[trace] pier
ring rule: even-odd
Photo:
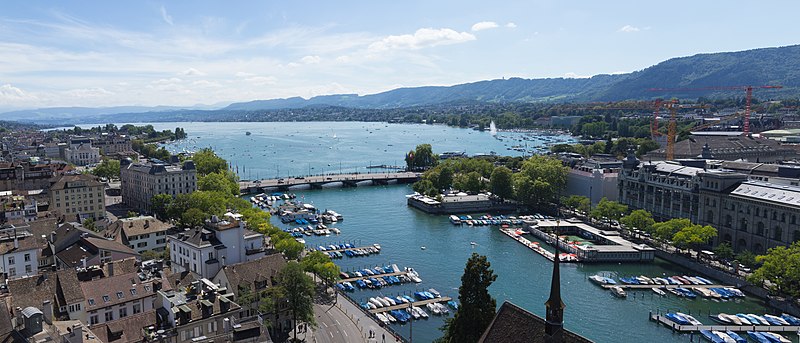
[[[350,248],[336,249],[318,250],[324,253],[331,252],[342,252],[350,250],[356,250],[363,249],[376,248],[376,246],[374,245],[368,245],[370,246],[356,247]]]
[[[360,280],[366,280],[372,278],[377,278],[387,276],[394,276],[405,275],[409,272],[405,271],[400,271],[402,272],[383,273],[385,274],[369,275],[360,277],[356,277],[344,279],[337,281],[341,283],[346,282],[352,282]]]
[[[619,287],[625,289],[630,289],[634,290],[639,289],[647,289],[658,288],[665,289],[686,288],[691,290],[693,288],[702,288],[706,289],[711,288],[736,288],[735,286],[715,285],[676,285],[670,284],[666,285],[658,284],[621,284],[611,285],[605,284],[600,286],[604,288],[609,289],[613,287]]]
[[[342,183],[343,187],[355,187],[362,182],[368,182],[373,185],[385,185],[392,181],[399,183],[413,183],[420,179],[421,173],[415,172],[390,172],[386,173],[353,173],[339,174],[319,175],[300,177],[292,177],[273,179],[267,179],[251,181],[240,181],[239,186],[241,194],[248,194],[261,192],[265,189],[275,189],[284,191],[293,186],[308,186],[314,189],[322,188],[323,185],[331,183]]]
[[[650,313],[650,320],[664,325],[669,327],[675,331],[684,332],[699,332],[700,330],[723,331],[745,332],[746,331],[769,332],[781,332],[796,333],[800,330],[800,326],[786,325],[680,325],[660,314],[656,314]]]
[[[535,243],[515,233],[515,229],[509,229],[501,228],[500,231],[510,237],[526,246],[530,249],[553,262],[555,254],[546,250]]]
[[[441,297],[439,298],[429,299],[418,301],[411,303],[405,303],[391,306],[387,307],[383,307],[375,309],[370,309],[369,312],[374,314],[379,313],[386,312],[394,310],[402,309],[406,309],[412,306],[417,306],[417,307],[426,305],[430,303],[434,303],[445,302],[452,300],[452,298],[448,297]]]

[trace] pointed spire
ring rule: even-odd
[[[550,298],[546,301],[545,338],[545,342],[552,343],[558,343],[562,342],[563,334],[563,312],[565,305],[561,299],[560,286],[560,268],[559,231],[558,229],[560,220],[556,218],[556,239],[554,260],[553,267],[553,272],[551,281]]]

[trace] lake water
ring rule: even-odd
[[[381,290],[357,291],[349,295],[360,303],[375,295],[411,294],[416,290],[435,288],[444,295],[456,298],[466,260],[472,252],[487,255],[498,278],[489,289],[499,305],[506,299],[544,318],[544,303],[549,293],[551,263],[494,229],[487,227],[457,227],[450,224],[446,216],[429,215],[408,207],[404,195],[412,192],[408,184],[351,188],[328,188],[320,190],[293,190],[297,195],[321,210],[332,209],[342,214],[345,220],[334,226],[343,230],[341,235],[326,237],[303,237],[311,247],[348,241],[368,245],[379,242],[384,250],[377,256],[336,260],[344,271],[394,263],[401,267],[414,267],[419,273],[424,283],[387,287]],[[536,141],[522,140],[523,134],[500,133],[501,141],[484,132],[440,126],[374,123],[338,123],[154,123],[157,129],[184,127],[191,139],[168,146],[175,151],[212,146],[218,154],[232,163],[245,178],[314,174],[355,170],[366,171],[365,166],[378,164],[401,165],[406,152],[419,143],[431,143],[435,152],[458,150],[473,153],[494,151],[500,154],[522,154],[507,148]],[[630,292],[628,299],[618,299],[589,281],[588,276],[599,273],[619,275],[680,275],[690,273],[677,266],[658,260],[651,264],[562,264],[562,295],[566,304],[565,327],[597,342],[689,342],[689,335],[672,334],[670,330],[648,321],[649,311],[677,310],[693,314],[704,323],[711,323],[707,313],[729,313],[746,312],[763,314],[766,310],[760,302],[751,298],[735,301],[717,302],[704,299],[686,300],[670,296],[661,299],[649,291]],[[413,326],[414,341],[428,342],[440,336],[441,318],[432,316],[427,320],[414,321]],[[411,328],[407,325],[393,325],[402,335],[409,336]],[[281,227],[287,227],[276,220],[272,220]]]

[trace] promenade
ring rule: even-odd
[[[243,193],[254,193],[264,189],[287,189],[293,186],[302,186],[306,185],[315,188],[320,188],[324,184],[340,182],[347,187],[355,187],[358,183],[369,181],[373,184],[386,184],[390,181],[395,181],[398,183],[412,183],[420,179],[421,173],[415,172],[389,172],[385,173],[352,173],[340,174],[318,175],[299,177],[292,177],[273,179],[267,179],[251,181],[243,181],[239,182],[240,191]]]
[[[367,314],[353,303],[337,292],[335,304],[314,304],[314,310],[317,323],[317,327],[313,328],[309,327],[307,332],[298,334],[298,338],[303,339],[307,342],[326,343],[356,342],[375,343],[386,343],[405,342],[402,337],[396,337],[393,333]],[[370,331],[374,333],[371,339],[369,335]]]

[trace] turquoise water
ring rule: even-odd
[[[342,235],[327,237],[303,237],[311,247],[347,241],[368,245],[379,242],[383,249],[380,255],[336,260],[344,271],[394,263],[401,267],[413,267],[420,273],[423,283],[388,287],[378,291],[358,291],[349,294],[360,303],[377,294],[394,295],[433,287],[444,295],[456,298],[466,260],[474,252],[487,255],[498,278],[489,290],[499,304],[507,300],[544,317],[544,303],[549,293],[551,263],[495,229],[487,227],[457,227],[450,224],[446,216],[428,215],[408,207],[404,195],[412,192],[408,184],[351,188],[328,188],[321,190],[293,190],[297,195],[321,209],[332,209],[342,214],[346,220],[334,226],[342,230]],[[419,143],[432,143],[435,152],[458,150],[470,153],[496,151],[501,154],[520,154],[506,149],[522,134],[502,133],[503,141],[490,137],[489,133],[440,126],[369,123],[156,123],[156,129],[183,127],[192,139],[169,147],[176,150],[210,146],[240,169],[240,174],[267,177],[338,171],[340,160],[344,169],[366,171],[365,166],[371,164],[401,164],[404,153]],[[618,299],[587,280],[588,276],[599,273],[626,275],[671,275],[689,273],[681,268],[659,260],[651,264],[562,264],[562,295],[566,304],[565,327],[597,342],[689,342],[689,336],[674,334],[668,329],[647,321],[649,311],[677,310],[692,314],[705,323],[709,323],[708,313],[765,312],[763,305],[755,299],[723,302],[716,302],[703,299],[685,300],[670,296],[663,298],[656,297],[649,291],[632,292],[627,299]],[[413,339],[418,342],[428,342],[440,336],[441,319],[431,315],[431,319],[413,322]],[[395,325],[395,330],[408,337],[411,330],[410,325]]]

